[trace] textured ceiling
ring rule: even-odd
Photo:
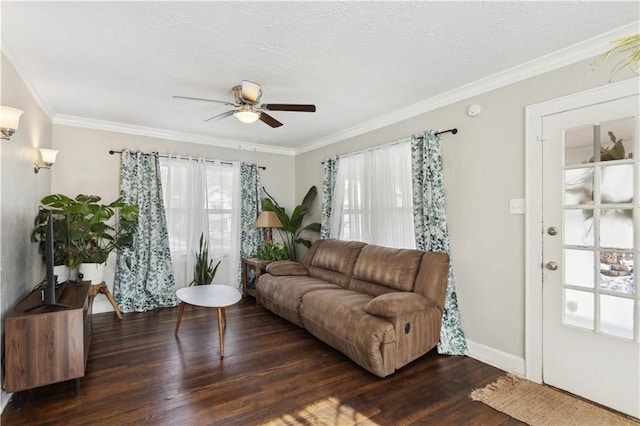
[[[71,116],[249,143],[288,148],[301,147],[443,93],[639,20],[639,2],[464,2],[21,2],[1,1],[3,49],[53,117]],[[315,103],[317,113],[272,112],[285,125],[275,130],[262,123],[242,124],[233,117],[212,124],[203,121],[228,109],[225,105],[172,99],[173,94],[232,101],[231,87],[245,79],[262,84],[262,103]]]

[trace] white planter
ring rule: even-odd
[[[83,275],[82,281],[91,281],[91,284],[101,284],[104,280],[105,268],[105,264],[91,263],[84,263],[79,266],[78,273]]]
[[[57,278],[57,283],[61,284],[66,282],[69,280],[69,276],[70,272],[68,267],[64,265],[56,265],[58,266],[54,266],[54,274]]]

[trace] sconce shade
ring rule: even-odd
[[[49,149],[39,148],[40,154],[42,158],[43,165],[41,166],[38,160],[34,160],[34,173],[38,173],[40,169],[50,169],[53,164],[55,163],[58,152],[57,150]]]
[[[254,224],[255,227],[262,228],[281,228],[282,224],[275,213],[276,212],[270,211],[262,211],[259,215]]]
[[[40,148],[39,150],[41,154],[42,160],[45,165],[49,167],[55,163],[58,152],[57,150]]]
[[[0,106],[0,131],[2,134],[1,139],[9,140],[13,133],[18,129],[19,123],[20,118],[23,113],[23,111],[19,109],[5,106]]]

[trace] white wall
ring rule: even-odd
[[[108,150],[120,150],[124,149],[198,156],[229,161],[255,162],[260,166],[265,166],[267,170],[260,170],[261,183],[279,202],[290,210],[293,204],[294,157],[290,156],[209,146],[117,132],[54,124],[53,129],[54,148],[59,150],[57,162],[52,170],[53,178],[52,193],[61,193],[73,197],[79,194],[99,195],[107,204],[119,197],[119,175],[120,155],[110,155]],[[113,279],[115,271],[115,252],[108,261],[105,280],[111,292],[113,289]],[[103,295],[99,295],[94,302],[94,313],[113,310]]]
[[[1,95],[0,104],[17,108],[24,111],[19,128],[9,141],[0,139],[0,182],[1,190],[0,213],[0,299],[2,323],[2,343],[4,347],[4,316],[45,277],[44,263],[38,253],[37,244],[30,242],[30,235],[33,228],[33,221],[37,213],[41,198],[49,192],[51,187],[51,175],[45,170],[36,175],[33,170],[33,163],[37,158],[37,147],[51,147],[51,122],[31,95],[24,82],[3,52],[1,58]],[[7,394],[2,390],[0,403],[3,409],[8,401]]]
[[[457,127],[458,135],[443,135],[443,153],[447,211],[451,240],[452,260],[456,277],[459,302],[464,330],[473,347],[494,353],[495,363],[517,370],[524,368],[524,277],[524,215],[509,215],[509,198],[524,198],[525,178],[525,106],[606,84],[610,77],[608,66],[592,71],[590,61],[585,61],[453,104],[384,128],[296,156],[296,198],[300,198],[309,186],[316,184],[320,189],[322,180],[322,160],[331,155],[348,153],[403,138],[426,129],[447,129]],[[479,116],[469,117],[466,112],[469,105],[479,103],[484,109]],[[320,221],[320,199],[311,218]],[[621,72],[615,79],[630,78],[631,72]]]

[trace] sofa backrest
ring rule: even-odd
[[[419,270],[424,252],[418,250],[389,248],[370,244],[363,247],[357,260],[353,272],[353,276],[349,285],[349,289],[377,296],[383,294],[395,291],[413,291],[414,283]]]
[[[317,240],[305,255],[302,263],[308,268],[310,277],[318,278],[341,286],[347,288],[351,279],[354,266],[362,248],[367,245],[365,243],[352,241],[342,241],[333,239]]]
[[[425,252],[422,258],[419,270],[415,281],[414,292],[420,294],[429,300],[431,304],[435,305],[443,312],[444,307],[449,271],[449,257],[447,254],[438,252]]]

